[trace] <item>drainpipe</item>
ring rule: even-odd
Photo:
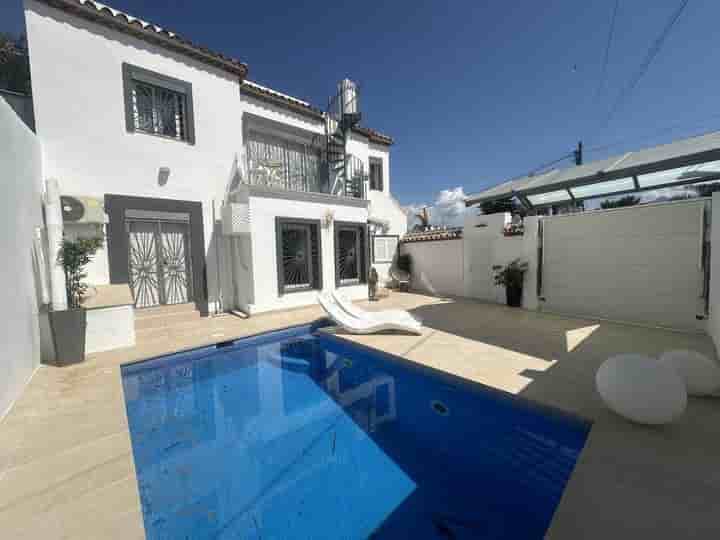
[[[63,239],[63,221],[59,187],[57,179],[48,179],[46,183],[45,202],[45,218],[48,241],[48,261],[50,277],[51,306],[54,311],[67,310],[67,299],[65,275],[61,265],[57,263],[57,254]]]

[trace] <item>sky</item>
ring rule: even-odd
[[[585,142],[586,162],[720,128],[720,80],[717,76],[720,54],[715,35],[720,6],[716,0],[690,0],[648,70],[608,121],[608,113],[623,89],[627,87],[681,0],[619,0],[604,78],[603,69],[615,0],[412,1],[316,2],[239,2],[235,0],[107,0],[111,6],[181,34],[195,42],[247,62],[252,80],[323,106],[339,80],[348,77],[360,82],[363,123],[395,138],[390,157],[392,193],[405,205],[423,205],[462,193],[473,193],[531,170],[572,151],[579,139]],[[21,0],[0,0],[0,31],[20,32],[24,26]]]

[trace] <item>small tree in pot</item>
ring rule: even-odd
[[[85,354],[85,338],[86,314],[81,304],[87,289],[85,268],[97,251],[103,244],[103,238],[97,238],[83,238],[75,240],[63,240],[57,256],[57,263],[62,266],[65,274],[68,309],[50,312],[50,320],[52,327],[55,348],[56,362],[59,366],[83,361]]]
[[[504,267],[501,267],[494,277],[495,284],[499,286],[505,286],[506,290],[506,301],[508,306],[516,307],[520,307],[522,303],[523,281],[525,272],[528,270],[528,263],[519,261],[521,259],[515,259]]]

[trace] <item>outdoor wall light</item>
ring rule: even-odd
[[[158,177],[158,183],[161,187],[162,186],[166,185],[169,179],[170,173],[170,169],[167,167],[161,167],[159,168]]]

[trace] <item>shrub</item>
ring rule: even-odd
[[[516,288],[522,287],[524,274],[528,269],[528,262],[521,262],[520,259],[515,259],[495,274],[494,279],[495,284],[499,286],[504,286],[507,288],[515,287]]]
[[[410,254],[400,254],[397,259],[397,268],[401,270],[405,271],[409,273],[411,272],[412,260]]]
[[[57,260],[64,270],[66,281],[66,289],[68,308],[73,309],[79,308],[86,292],[87,286],[83,281],[88,275],[83,271],[97,251],[103,244],[103,239],[99,237],[95,238],[83,238],[75,240],[70,240],[64,239],[58,253]]]

